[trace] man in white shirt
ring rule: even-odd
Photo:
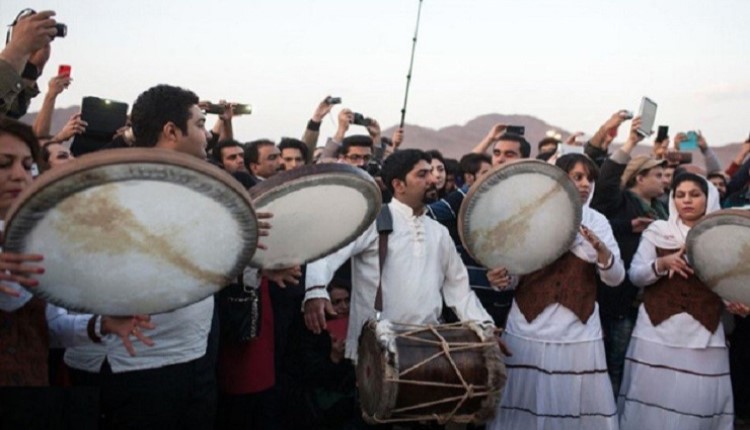
[[[393,221],[393,230],[388,237],[387,255],[382,273],[382,318],[395,322],[417,324],[438,323],[444,302],[462,320],[473,320],[486,325],[492,325],[492,320],[470,288],[467,271],[457,252],[446,228],[425,215],[425,194],[435,188],[435,180],[431,173],[430,157],[421,150],[409,149],[394,153],[384,163],[382,173],[384,181],[394,197],[389,206]],[[365,321],[376,317],[375,301],[380,275],[378,248],[378,231],[374,223],[359,238],[334,254],[309,264],[306,272],[305,321],[308,328],[317,334],[326,329],[326,316],[335,314],[325,287],[331,280],[336,269],[350,257],[352,260],[352,287],[350,319],[346,342],[346,357],[356,361],[357,338]]]

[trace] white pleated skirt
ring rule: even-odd
[[[503,338],[514,355],[506,358],[508,379],[494,419],[486,428],[500,430],[514,429],[533,430],[605,430],[618,428],[617,411],[607,370],[602,339],[572,343],[547,343],[524,338],[505,332]]]
[[[656,429],[661,430],[721,430],[733,428],[734,412],[728,353],[727,348],[714,347],[701,349],[671,347],[634,337],[631,341],[627,352],[621,391],[618,397],[618,408],[620,415],[620,427],[624,430]]]

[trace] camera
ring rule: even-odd
[[[230,103],[231,106],[235,115],[248,115],[252,113],[252,106],[248,104],[240,104]],[[215,114],[220,115],[224,113],[227,105],[221,104],[209,103],[204,110],[208,114]]]
[[[377,161],[373,160],[370,160],[364,168],[370,176],[375,177],[380,176],[381,174],[381,166]]]
[[[67,25],[63,23],[55,23],[56,34],[51,38],[62,38],[66,37],[67,33]],[[21,11],[13,22],[9,27],[15,26],[20,18],[36,14],[35,10],[28,8]],[[6,44],[9,42],[11,33],[10,34],[10,27],[6,36]]]
[[[354,113],[353,116],[352,124],[359,125],[367,127],[371,125],[372,123],[371,119],[365,117],[363,114],[359,113]]]
[[[329,105],[341,104],[342,100],[340,97],[335,97],[327,96],[324,102]]]
[[[634,115],[632,111],[626,110],[621,110],[619,114],[620,117],[624,120],[629,120],[634,118]]]

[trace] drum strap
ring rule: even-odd
[[[388,205],[383,205],[379,214],[376,220],[376,226],[379,237],[378,241],[379,267],[379,278],[378,287],[375,300],[375,310],[379,313],[381,313],[383,309],[382,300],[382,276],[385,260],[387,255],[388,241],[388,236],[393,230],[393,219]]]

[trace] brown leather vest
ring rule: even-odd
[[[671,279],[667,276],[663,277],[652,285],[645,288],[644,297],[644,305],[652,324],[656,326],[674,315],[684,312],[688,313],[712,333],[716,331],[720,322],[721,312],[723,308],[723,303],[719,296],[702,283],[695,275],[691,276],[687,279],[675,274]],[[666,250],[657,248],[657,255],[661,257],[679,251],[677,250]]]
[[[572,311],[585,324],[595,309],[596,293],[596,271],[595,264],[583,261],[570,251],[548,266],[523,277],[515,293],[515,300],[520,310],[530,324],[549,304],[558,303]]]
[[[49,339],[45,312],[46,304],[43,300],[34,297],[21,308],[13,312],[6,312],[0,311],[0,386],[48,386],[48,368],[47,364],[49,347]]]

